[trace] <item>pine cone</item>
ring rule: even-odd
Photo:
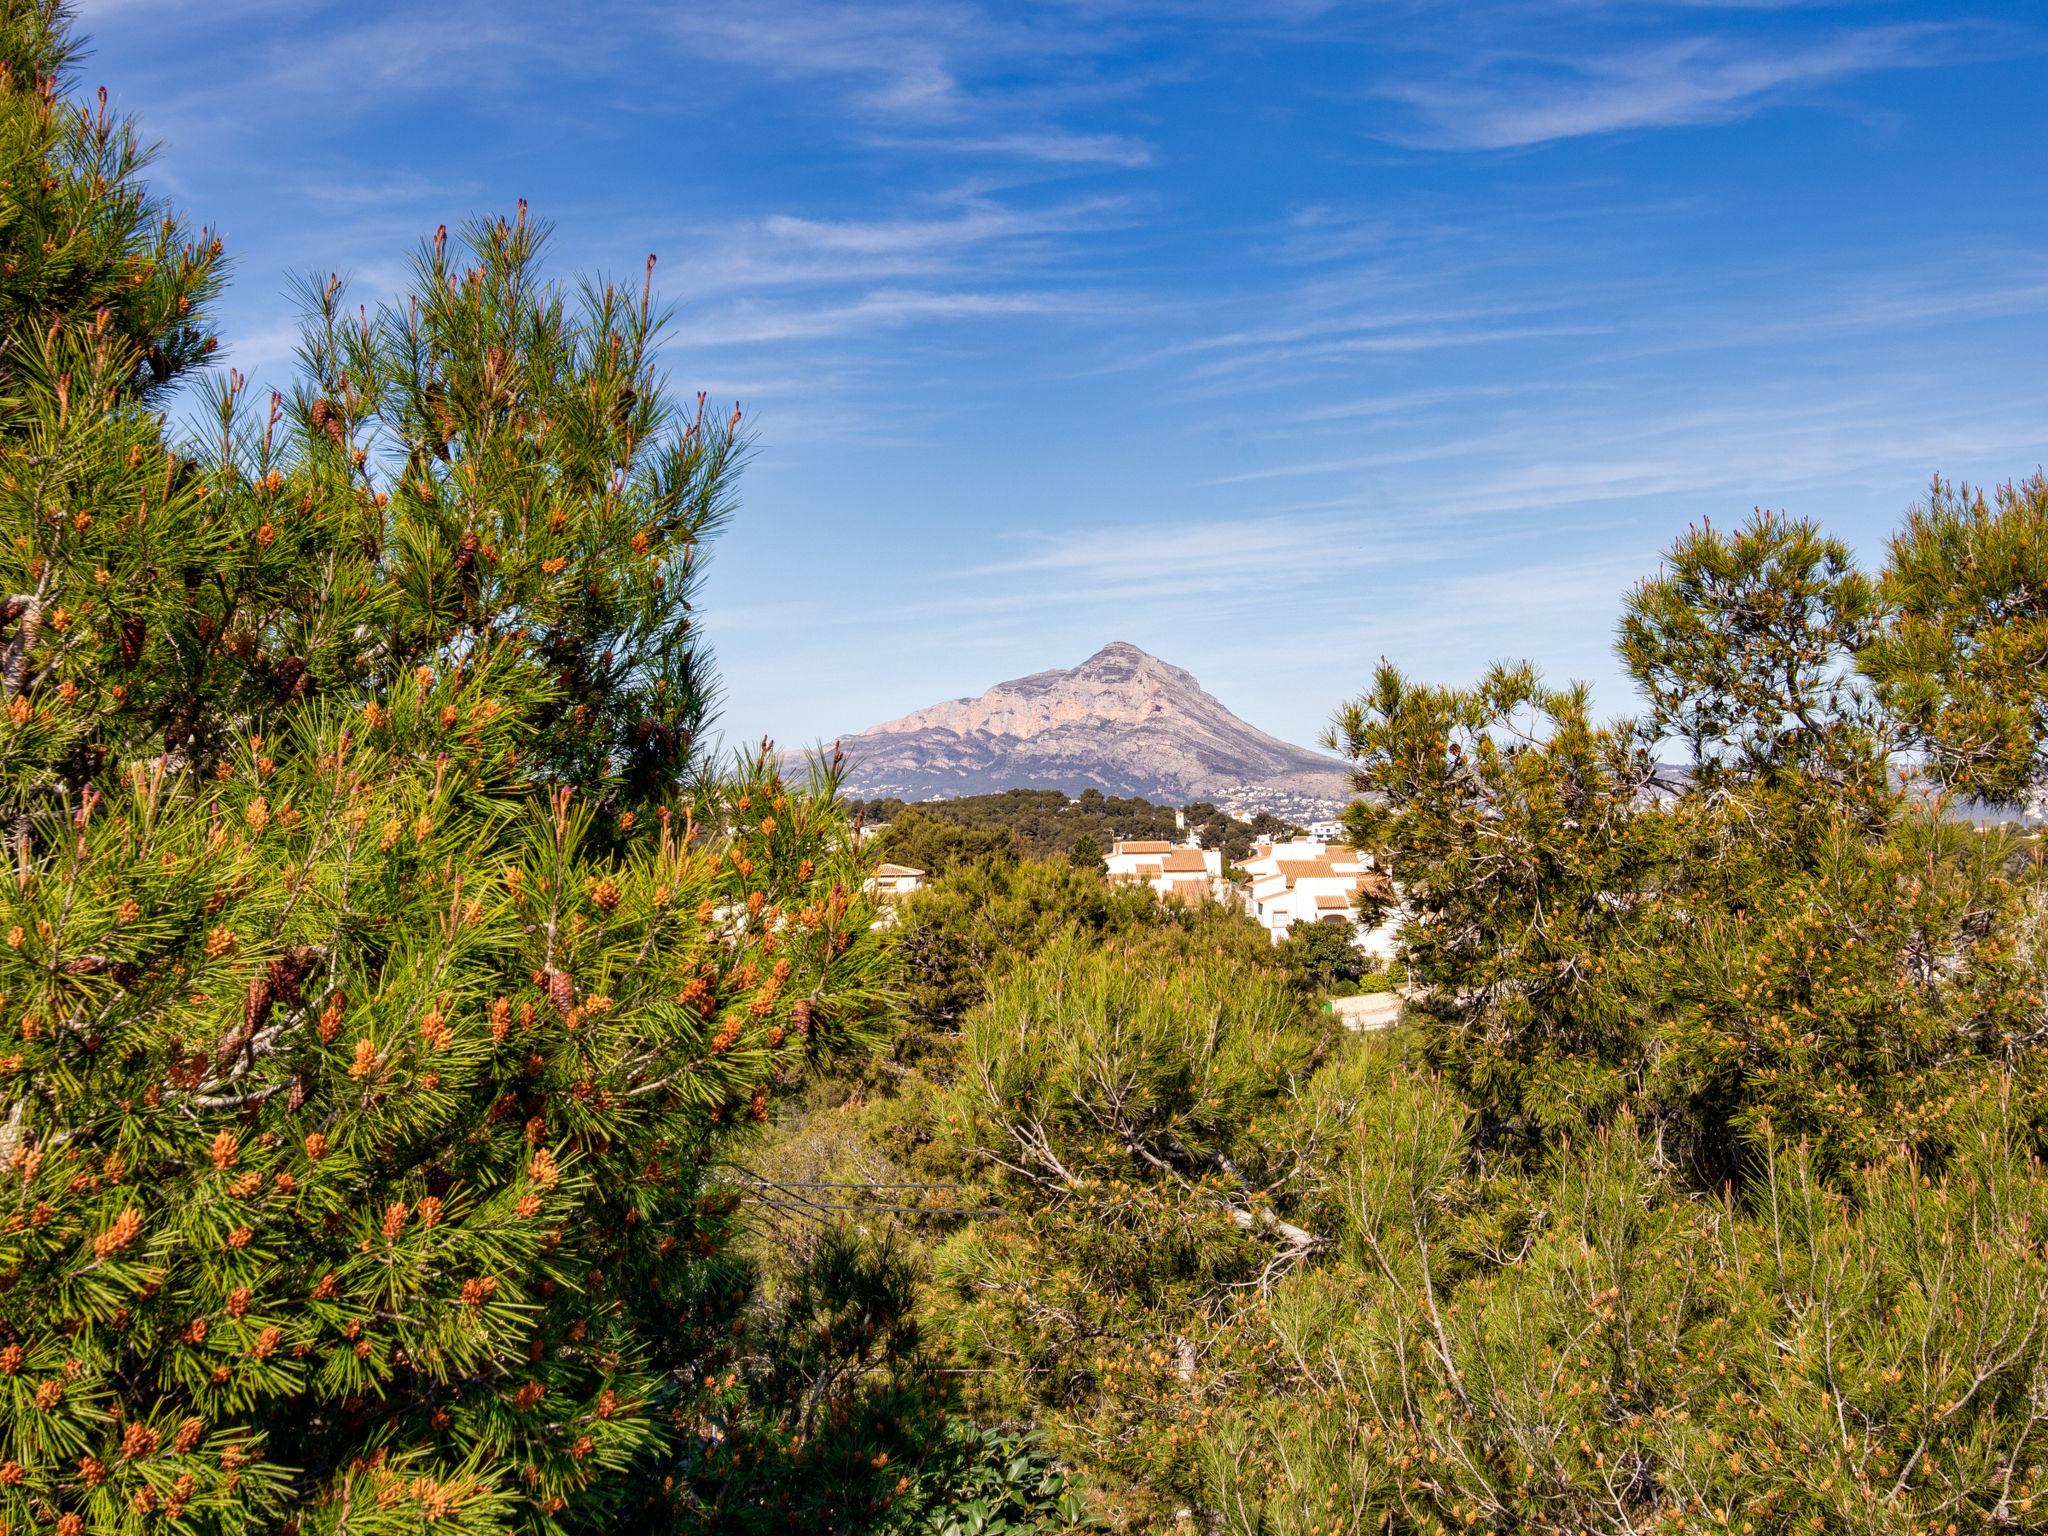
[[[275,987],[268,969],[251,980],[245,994],[242,1018],[239,1034],[244,1040],[252,1035],[267,1017],[275,1001]],[[231,1030],[223,1041],[222,1056],[233,1054],[226,1042],[235,1038],[236,1032]]]
[[[267,968],[267,976],[277,1000],[294,1007],[302,1000],[302,983],[317,957],[312,946],[299,946],[271,960]]]
[[[122,665],[125,669],[132,669],[140,660],[146,638],[147,628],[145,619],[140,616],[133,616],[122,620],[119,635],[119,653]]]
[[[241,1026],[223,1036],[219,1049],[220,1058],[226,1060],[262,1028],[276,1004],[296,1005],[302,998],[301,986],[315,959],[315,951],[309,946],[299,946],[270,960],[264,971],[251,981],[245,993]]]
[[[549,969],[544,974],[544,980],[550,1001],[557,1011],[565,1015],[573,1005],[575,996],[573,982],[567,973],[558,969]]]

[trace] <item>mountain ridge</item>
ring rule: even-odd
[[[1040,671],[996,684],[982,693],[936,703],[843,739],[850,793],[911,799],[944,798],[1011,788],[1053,788],[1076,794],[1088,788],[1175,804],[1207,800],[1256,806],[1276,798],[1340,804],[1349,794],[1343,762],[1274,737],[1235,716],[1188,672],[1123,641],[1112,641],[1075,667]]]

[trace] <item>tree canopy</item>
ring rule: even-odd
[[[830,777],[787,783],[765,754],[728,768],[702,756],[712,680],[691,616],[703,544],[729,510],[743,441],[738,415],[676,404],[652,363],[662,317],[648,279],[565,289],[542,272],[546,228],[523,212],[424,242],[403,301],[368,315],[332,280],[312,282],[296,385],[261,398],[235,373],[204,377],[199,438],[173,440],[152,406],[213,349],[204,318],[221,257],[146,195],[134,127],[68,94],[66,19],[56,6],[13,6],[0,19],[1,245],[0,590],[7,594],[0,787],[11,821],[0,965],[9,1039],[0,1057],[0,1160],[11,1192],[0,1232],[0,1367],[9,1408],[0,1460],[0,1521],[16,1529],[405,1530],[585,1529],[608,1515],[683,1517],[673,1467],[717,1451],[701,1426],[721,1399],[700,1295],[728,1229],[713,1181],[725,1145],[763,1117],[790,1071],[865,1027],[875,1007],[871,918]]]

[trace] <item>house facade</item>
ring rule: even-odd
[[[1175,844],[1161,840],[1119,840],[1114,843],[1104,862],[1112,884],[1144,884],[1166,899],[1193,903],[1224,899],[1221,851],[1207,850],[1192,844]]]
[[[1378,959],[1392,959],[1396,952],[1394,934],[1398,919],[1391,909],[1382,921],[1369,926],[1360,920],[1357,908],[1361,894],[1392,902],[1396,891],[1385,873],[1375,868],[1371,857],[1346,845],[1312,837],[1285,842],[1260,844],[1240,867],[1242,877],[1235,889],[1238,902],[1277,944],[1296,923],[1311,922],[1350,927],[1357,945]]]
[[[877,866],[865,884],[868,895],[883,900],[898,899],[922,888],[926,877],[925,870],[891,863],[883,863]]]

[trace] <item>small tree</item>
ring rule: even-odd
[[[1348,920],[1343,923],[1299,922],[1293,925],[1278,948],[1277,956],[1297,986],[1311,997],[1319,997],[1356,984],[1368,971],[1367,957],[1354,940],[1354,926]]]
[[[1055,1449],[1092,1461],[1126,1530],[1160,1530],[1199,1485],[1198,1452],[1217,1400],[1195,1380],[1216,1381],[1223,1360],[1243,1391],[1264,1362],[1233,1358],[1237,1329],[1263,1293],[1328,1250],[1333,1208],[1328,1153],[1353,1133],[1342,1104],[1300,1105],[1301,1089],[1330,1042],[1274,968],[1215,953],[1192,936],[1166,928],[1100,948],[1071,937],[1052,944],[998,981],[964,1026],[965,1059],[948,1118],[1015,1224],[964,1231],[937,1255],[934,1323],[954,1339],[964,1364],[1014,1401],[1031,1403],[1048,1419]]]
[[[1579,1134],[1613,1112],[1637,1081],[1644,1021],[1609,982],[1660,861],[1654,826],[1636,816],[1638,800],[1655,771],[1648,745],[1630,726],[1595,726],[1584,687],[1549,688],[1527,667],[1498,667],[1471,691],[1417,686],[1383,662],[1370,691],[1340,714],[1332,741],[1352,757],[1361,798],[1346,813],[1352,840],[1399,869],[1408,919],[1400,933],[1410,976],[1419,986],[1408,1013],[1424,1020],[1424,1049],[1482,1109],[1477,1138],[1484,1144],[1540,1145],[1557,1134]],[[1364,914],[1375,921],[1385,909],[1367,897]]]
[[[967,826],[921,806],[907,806],[874,842],[878,858],[916,868],[932,876],[982,864],[1014,864],[1019,856],[1016,835],[1002,826]]]

